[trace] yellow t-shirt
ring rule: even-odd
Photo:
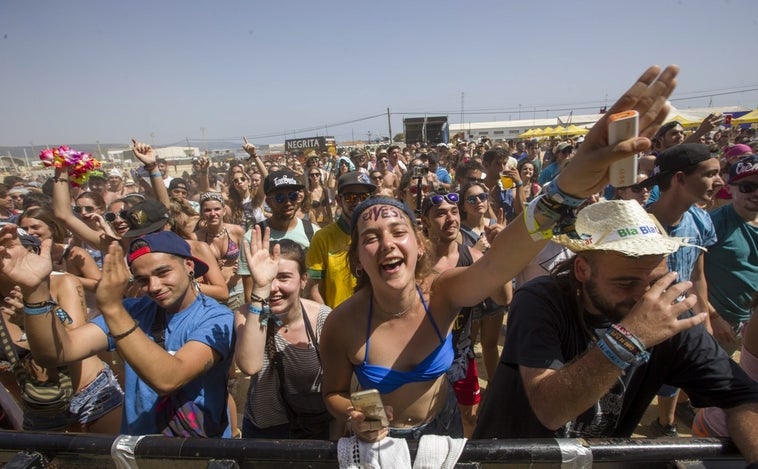
[[[352,295],[357,281],[350,271],[347,255],[350,244],[350,235],[341,229],[337,221],[328,225],[315,233],[311,241],[306,257],[306,261],[309,277],[314,280],[321,280],[324,284],[324,301],[327,306],[334,308]]]

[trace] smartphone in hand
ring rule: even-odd
[[[350,398],[352,404],[355,409],[360,411],[366,415],[366,421],[376,421],[378,426],[376,429],[389,426],[389,423],[380,394],[375,388],[351,393]]]

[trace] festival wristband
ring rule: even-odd
[[[629,367],[629,363],[624,361],[608,346],[602,337],[597,343],[599,349],[609,360],[612,363],[620,369],[624,370]]]
[[[552,228],[545,228],[540,226],[535,219],[535,212],[540,196],[539,196],[528,204],[526,210],[523,211],[524,217],[524,221],[528,233],[534,241],[547,240],[551,239],[553,236],[553,232]]]
[[[548,197],[561,204],[576,208],[580,206],[585,202],[586,198],[578,198],[567,194],[561,190],[558,186],[557,181],[553,181],[552,183],[548,184],[546,192]]]
[[[251,303],[248,307],[248,313],[255,315],[260,315],[263,311],[263,309],[252,305]]]
[[[44,314],[52,310],[57,304],[54,300],[50,299],[43,302],[37,303],[24,303],[23,309],[25,314],[30,315],[39,315]]]
[[[160,172],[154,172],[156,173],[151,173],[148,175],[152,178],[157,177],[162,177],[162,174]]]
[[[646,348],[642,340],[629,331],[623,326],[620,324],[616,323],[611,326],[611,328],[617,331],[623,335],[631,341],[640,351],[644,351]]]

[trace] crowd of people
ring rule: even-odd
[[[732,436],[748,462],[758,461],[758,386],[755,371],[757,325],[750,322],[758,294],[758,143],[753,130],[724,127],[716,114],[688,133],[678,122],[664,122],[679,68],[650,67],[607,113],[637,110],[640,136],[609,146],[605,116],[584,137],[525,141],[468,141],[459,134],[450,143],[416,144],[264,157],[245,139],[247,159],[218,166],[200,157],[187,172],[174,178],[149,144],[133,141],[140,171],[92,171],[85,187],[73,186],[64,166],[43,182],[8,175],[0,186],[0,289],[5,361],[2,383],[15,394],[24,412],[23,429],[207,437],[338,439],[350,434],[367,443],[389,438],[417,439],[426,434],[481,438],[631,436],[657,391],[660,414],[651,426],[661,435],[677,437],[676,416],[688,413],[698,435]],[[49,378],[56,373],[72,377],[66,411],[29,403],[16,357],[25,356]],[[640,153],[636,184],[614,188],[607,184],[610,163]],[[350,399],[353,391],[377,389],[390,423],[382,426]],[[483,370],[477,369],[477,343],[481,344]]]

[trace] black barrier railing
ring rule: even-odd
[[[167,438],[160,436],[133,437],[86,434],[0,431],[0,462],[19,461],[20,453],[37,453],[60,468],[102,467],[106,468],[117,467],[115,460],[127,454],[140,467],[180,467],[184,469],[199,467],[337,467],[337,443],[317,440],[200,439]],[[540,466],[587,467],[591,465],[603,467],[670,467],[674,461],[714,461],[740,468],[742,458],[729,440],[711,438],[635,439],[613,439],[577,440],[535,439],[505,440],[468,440],[458,463],[469,467],[512,466],[517,465]],[[416,442],[407,442],[413,459],[418,446]],[[15,467],[40,467],[17,465]]]

